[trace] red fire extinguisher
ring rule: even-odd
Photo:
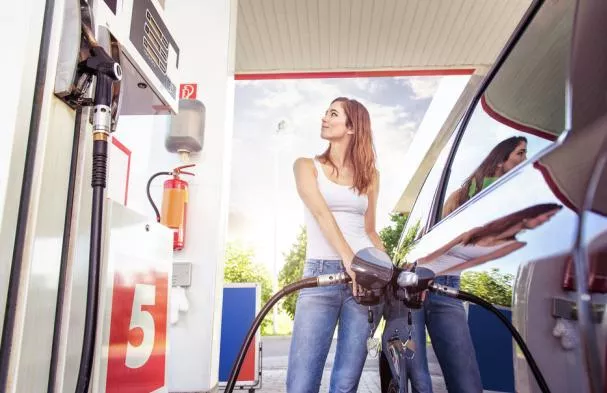
[[[173,244],[173,250],[177,251],[182,250],[185,244],[188,196],[188,182],[180,178],[180,175],[195,175],[193,173],[182,170],[196,165],[194,164],[176,167],[172,172],[159,172],[155,174],[148,180],[147,191],[148,198],[156,214],[157,221],[170,228],[174,231]],[[150,185],[153,179],[161,175],[167,175],[173,177],[165,181],[163,185],[163,197],[160,214],[151,197],[150,190]]]

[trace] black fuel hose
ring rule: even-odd
[[[436,284],[432,284],[429,289],[439,293],[465,301],[471,302],[484,308],[492,313],[499,318],[502,323],[507,327],[516,342],[523,353],[526,360],[540,388],[543,393],[550,393],[550,390],[539,368],[525,342],[520,334],[509,320],[495,307],[492,304],[481,298],[468,292],[457,290],[454,288]]]
[[[87,279],[87,296],[85,312],[85,321],[82,350],[76,389],[78,393],[88,393],[94,359],[94,351],[98,318],[99,292],[99,287],[101,272],[101,258],[103,229],[104,191],[107,181],[108,145],[107,139],[98,139],[93,141],[93,165],[91,185],[93,189],[91,219],[88,278]]]
[[[331,285],[348,282],[350,279],[346,274],[338,275],[328,275],[306,278],[288,285],[272,296],[257,315],[250,328],[233,365],[224,391],[226,393],[232,393],[235,386],[236,380],[242,366],[247,351],[257,330],[265,317],[272,308],[281,298],[301,289],[327,285]]]
[[[147,197],[154,210],[156,217],[157,222],[160,222],[161,219],[159,211],[153,200],[151,196],[150,189],[151,184],[153,180],[157,177],[162,175],[166,175],[170,176],[174,174],[171,172],[161,171],[163,172],[158,172],[151,176],[148,181],[147,183],[146,190]]]
[[[93,144],[91,185],[93,190],[92,201],[89,262],[83,341],[76,385],[76,393],[88,393],[90,384],[95,354],[96,335],[99,311],[99,290],[101,271],[101,259],[103,243],[103,226],[105,194],[105,190],[107,183],[108,141],[111,129],[111,114],[113,83],[122,80],[122,71],[119,64],[101,47],[93,46],[91,50],[91,56],[79,64],[80,69],[96,76],[93,115]]]

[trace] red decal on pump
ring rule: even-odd
[[[106,392],[111,393],[124,392],[127,386],[130,393],[148,393],[163,387],[165,382],[167,320],[168,274],[156,272],[139,272],[132,274],[116,271],[114,278],[106,386]]]
[[[180,99],[196,99],[197,97],[197,84],[195,83],[189,83],[185,84],[181,84],[180,87]]]

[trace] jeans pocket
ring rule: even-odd
[[[320,261],[316,260],[307,260],[304,264],[303,273],[302,278],[314,277],[319,275],[320,269]]]

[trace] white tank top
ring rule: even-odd
[[[313,159],[317,172],[317,183],[320,191],[346,241],[355,253],[364,248],[372,247],[373,245],[365,230],[365,215],[368,204],[368,198],[366,194],[359,195],[356,190],[349,186],[340,185],[328,179],[323,170],[322,166],[317,160]],[[307,233],[306,259],[341,260],[341,257],[324,236],[317,221],[308,208],[304,204],[304,214]]]

